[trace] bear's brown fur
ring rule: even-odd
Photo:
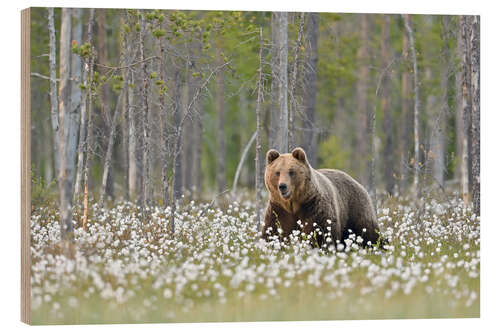
[[[282,154],[275,150],[268,151],[265,175],[265,183],[270,195],[262,230],[262,238],[267,239],[272,235],[279,235],[278,228],[282,229],[281,237],[286,237],[299,228],[297,221],[301,221],[303,230],[307,235],[316,230],[315,236],[319,246],[325,243],[326,239],[334,244],[345,239],[349,234],[349,229],[355,234],[361,236],[365,245],[369,240],[373,245],[378,242],[380,235],[375,211],[370,198],[364,187],[346,173],[338,170],[330,169],[315,169],[310,166],[306,154],[302,148],[295,148],[292,153]]]

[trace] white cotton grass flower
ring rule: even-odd
[[[47,208],[35,208],[31,219],[32,233],[31,299],[33,311],[44,311],[56,317],[64,316],[65,308],[86,310],[91,302],[98,302],[109,311],[133,301],[143,305],[144,309],[133,314],[139,320],[155,308],[161,309],[166,320],[175,320],[184,311],[191,312],[195,304],[208,301],[214,305],[239,299],[250,302],[263,298],[270,302],[277,299],[286,300],[292,292],[306,288],[326,302],[333,300],[347,301],[349,297],[356,297],[362,307],[374,306],[365,300],[376,294],[383,298],[403,297],[409,300],[423,292],[427,295],[453,298],[454,306],[474,308],[478,306],[480,261],[480,233],[479,220],[458,200],[430,203],[417,225],[417,212],[415,207],[401,202],[387,207],[378,202],[382,236],[390,242],[384,251],[375,246],[362,247],[366,229],[358,235],[352,232],[344,242],[334,238],[332,222],[320,227],[316,221],[316,236],[323,236],[324,245],[320,248],[312,247],[313,238],[303,231],[304,223],[298,220],[296,229],[286,238],[282,227],[280,235],[273,235],[272,228],[268,230],[270,241],[262,240],[255,222],[254,203],[250,200],[238,200],[225,210],[202,203],[191,202],[179,206],[175,216],[176,232],[174,238],[169,234],[168,223],[171,211],[169,207],[149,207],[150,220],[145,229],[141,210],[132,202],[117,202],[113,207],[91,217],[87,231],[75,224],[75,242],[77,249],[74,258],[68,258],[53,250],[59,236],[58,213],[49,213]]]

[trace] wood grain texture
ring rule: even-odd
[[[21,113],[21,321],[30,324],[30,219],[31,193],[30,182],[30,167],[31,163],[30,148],[30,122],[31,118],[30,105],[30,8],[21,11]]]

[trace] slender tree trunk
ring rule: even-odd
[[[167,207],[169,203],[169,172],[171,164],[170,159],[169,141],[167,128],[168,122],[168,115],[165,107],[160,114],[161,127],[160,125],[161,133],[161,143],[160,143],[162,166],[162,193],[163,207]],[[165,101],[165,98],[162,98],[163,102]]]
[[[249,150],[256,138],[256,132],[254,132],[254,133],[244,148],[234,176],[231,194],[234,195],[236,192],[237,186],[241,171],[243,167],[244,163],[245,160]]]
[[[179,160],[181,146],[182,132],[181,127],[182,125],[179,121],[179,125],[176,130],[173,153],[173,158],[172,179],[173,185],[171,188],[170,203],[170,207],[169,230],[173,235],[175,231],[175,216],[177,208],[177,201],[178,197],[176,195],[176,183],[179,177],[177,174],[178,170],[177,166],[180,165]]]
[[[201,113],[202,109],[201,107],[198,107],[199,113],[195,115],[194,122],[194,139],[193,146],[194,144],[193,157],[193,164],[192,175],[195,195],[195,199],[200,200],[203,192],[202,179],[202,172],[201,174],[202,166],[201,162],[202,160],[203,134],[203,117]]]
[[[386,191],[392,196],[394,192],[395,181],[394,180],[394,152],[393,133],[394,133],[392,121],[393,117],[390,106],[391,84],[391,75],[384,75],[383,79],[381,107],[383,116],[383,127],[385,136],[384,155],[384,178]],[[382,32],[381,53],[383,66],[388,70],[389,62],[392,57],[392,49],[391,49],[389,32],[390,28],[390,15],[384,15],[382,26]]]
[[[203,109],[198,98],[193,105],[193,138],[192,163],[193,165],[191,174],[192,180],[192,185],[195,199],[201,199],[202,189],[202,176],[201,172],[202,168],[201,161],[202,157],[203,135]],[[192,73],[200,71],[196,59],[192,59],[191,78],[191,86],[190,101],[194,96],[194,94],[200,86],[200,75],[193,76]],[[193,42],[192,50],[195,56],[200,57],[202,45],[198,40]]]
[[[123,162],[125,180],[124,184],[125,190],[125,200],[130,201],[130,165],[129,140],[130,122],[128,110],[129,110],[129,81],[130,83],[129,75],[127,75],[123,83],[122,91],[124,96],[122,108],[123,126],[122,132],[123,140],[123,157],[122,164]],[[133,55],[131,51],[131,42],[127,37],[123,26],[127,23],[127,18],[126,11],[123,11],[120,21],[121,45],[121,49],[124,50],[126,59],[130,62],[133,58]],[[120,63],[124,63],[123,59]]]
[[[86,151],[87,129],[86,119],[87,117],[87,102],[89,89],[85,88],[85,93],[81,93],[80,108],[80,126],[77,165],[77,170],[75,183],[74,198],[76,199],[78,195],[80,195],[83,177],[83,172],[84,156]],[[95,10],[92,8],[89,13],[89,20],[87,28],[87,42],[92,46],[92,32],[94,21],[94,14]],[[86,88],[89,84],[89,63],[90,57],[85,60],[85,64],[83,70],[82,81]]]
[[[357,53],[358,72],[357,83],[357,118],[356,143],[358,150],[357,154],[360,158],[357,163],[356,173],[359,177],[362,184],[368,186],[370,170],[364,166],[368,165],[369,157],[369,139],[370,109],[368,99],[369,69],[369,41],[368,36],[369,26],[367,14],[361,15],[360,38],[360,46]]]
[[[292,151],[295,147],[295,115],[298,109],[298,103],[296,93],[296,87],[298,71],[299,56],[299,52],[302,46],[303,33],[304,29],[304,20],[305,14],[301,13],[300,15],[298,32],[297,35],[297,39],[294,50],[294,58],[292,66],[292,76],[290,85],[291,85],[290,89],[291,93],[290,100],[290,108],[288,124],[289,129],[288,142],[288,151]]]
[[[50,93],[51,115],[52,132],[53,136],[54,165],[56,178],[59,174],[59,124],[58,107],[57,84],[56,50],[56,37],[54,23],[54,8],[48,8],[48,19],[49,41],[49,58],[50,80]]]
[[[188,117],[185,123],[185,131],[183,131],[184,135],[184,141],[183,148],[184,146],[183,163],[183,188],[187,191],[186,195],[190,198],[192,198],[193,190],[192,174],[193,164],[193,154],[194,146],[193,148],[194,134],[194,117]],[[191,63],[190,54],[186,63],[186,84],[187,86],[186,101],[184,104],[184,112],[188,113],[187,107],[195,92],[193,85],[193,81],[190,63]]]
[[[108,47],[112,40],[107,38],[106,25],[106,8],[102,8],[97,10],[96,15],[97,39],[96,37],[97,49],[97,62],[101,64],[108,64]],[[112,93],[109,85],[103,85],[101,91],[102,94],[101,99],[102,111],[105,127],[105,133],[110,134],[111,130],[112,116],[111,105],[112,105],[111,101]],[[113,178],[114,175],[113,164],[110,164],[109,170],[106,182],[106,196],[113,197],[114,193],[114,183]],[[103,70],[101,74],[105,75],[107,70]]]
[[[479,16],[473,16],[471,24],[471,84],[472,98],[471,133],[472,131],[471,144],[472,172],[472,197],[473,209],[476,215],[480,215],[480,39],[480,21]]]
[[[456,149],[457,163],[454,172],[454,178],[457,179],[461,190],[462,161],[463,142],[464,130],[463,122],[462,109],[462,94],[461,90],[462,84],[462,79],[461,60],[462,54],[461,45],[462,47],[461,35],[460,22],[457,23],[457,28],[455,32],[456,43],[456,47],[454,56],[461,61],[456,65],[455,86],[455,104],[456,109],[454,113],[455,117],[456,139],[455,146],[456,144]]]
[[[403,17],[405,25],[409,40],[410,51],[411,57],[413,64],[413,77],[414,99],[414,167],[414,177],[413,186],[414,194],[417,196],[420,190],[419,177],[420,166],[419,155],[420,140],[419,142],[419,111],[420,107],[419,100],[418,72],[416,52],[415,45],[411,23],[411,19],[410,15],[406,14]]]
[[[257,91],[256,116],[256,137],[255,170],[256,201],[256,222],[257,230],[260,230],[261,220],[261,210],[262,204],[261,200],[262,182],[262,177],[261,175],[262,171],[261,167],[262,167],[261,157],[262,153],[261,138],[261,109],[263,101],[264,92],[263,83],[263,77],[262,73],[263,69],[263,59],[262,55],[263,43],[262,27],[260,27],[259,34],[260,39],[259,54],[258,86]]]
[[[162,195],[163,207],[167,208],[169,204],[169,172],[171,165],[170,157],[172,156],[169,146],[168,119],[167,94],[166,90],[161,92],[159,97],[160,105],[160,116],[159,114],[160,122],[160,150],[162,181],[161,191]],[[166,84],[167,70],[167,56],[165,42],[161,39],[159,42],[159,47],[157,51],[158,63],[157,73],[159,74],[159,79]]]
[[[288,152],[288,137],[289,133],[288,126],[289,117],[288,110],[288,34],[287,30],[288,24],[288,12],[280,12],[279,17],[279,57],[280,61],[279,66],[279,101],[280,123],[281,124],[280,131],[280,152]]]
[[[461,60],[461,112],[462,115],[461,128],[463,135],[462,140],[461,172],[461,184],[463,201],[468,204],[470,199],[469,196],[469,177],[470,172],[469,165],[470,147],[469,142],[470,125],[471,121],[470,117],[471,113],[470,92],[470,53],[469,49],[470,43],[470,33],[468,18],[467,16],[460,16],[460,22],[461,36],[460,40]]]
[[[401,79],[402,85],[402,92],[401,96],[402,102],[402,111],[401,109],[403,127],[401,132],[400,141],[400,156],[401,158],[399,168],[400,175],[399,180],[400,178],[399,186],[401,191],[405,191],[408,186],[410,165],[409,162],[409,156],[411,141],[410,135],[411,123],[411,104],[412,102],[410,97],[411,81],[409,71],[405,69],[403,70]],[[405,64],[409,63],[409,47],[408,34],[403,34],[403,44],[402,51]]]
[[[307,154],[309,162],[313,167],[317,167],[317,148],[318,130],[316,124],[316,100],[318,87],[317,78],[318,48],[319,24],[319,17],[318,13],[306,13],[305,40],[305,70],[304,76],[305,80],[304,95],[304,100],[305,118],[303,122],[304,131],[302,137],[302,145]]]
[[[130,82],[126,81],[123,88],[124,90],[124,101],[122,109],[123,119],[124,122],[123,127],[123,161],[124,167],[125,185],[125,200],[128,201],[130,200],[130,160],[129,143],[130,121],[128,112],[129,108],[129,91],[128,86]]]
[[[444,186],[445,172],[446,168],[445,163],[445,158],[447,149],[446,140],[447,118],[449,112],[448,97],[448,88],[450,73],[450,69],[449,30],[449,19],[447,16],[443,16],[441,21],[442,25],[442,36],[443,42],[441,62],[440,90],[441,94],[439,113],[437,117],[437,133],[433,137],[433,142],[431,142],[431,150],[434,160],[433,160],[434,168],[433,166],[434,179],[440,186]]]
[[[428,118],[433,118],[433,123],[426,126],[422,126],[424,129],[421,135],[421,148],[423,154],[421,162],[421,178],[419,181],[420,187],[424,189],[427,185],[427,180],[436,157],[434,149],[439,129],[439,124],[441,116],[441,111],[438,105],[438,98],[436,94],[431,91],[426,94],[424,111]],[[433,73],[430,67],[426,67],[424,70],[424,74],[425,82],[432,82]],[[424,196],[418,196],[424,199],[424,207],[427,191],[424,191]],[[421,118],[425,119],[425,116]]]
[[[138,159],[137,154],[137,113],[135,107],[135,101],[134,88],[129,84],[127,87],[127,116],[128,124],[127,139],[128,143],[127,147],[128,155],[128,184],[129,194],[131,198],[136,198],[138,195],[139,176],[138,175],[139,171],[137,163]],[[130,73],[130,82],[134,82],[134,73]]]
[[[87,126],[87,137],[85,141],[85,157],[83,167],[83,187],[84,195],[83,202],[83,206],[82,227],[85,231],[88,217],[88,198],[89,176],[89,169],[91,153],[90,148],[92,143],[93,133],[93,88],[94,66],[95,58],[94,49],[91,43],[91,48],[89,66],[89,79],[88,83],[86,87],[86,93],[88,96],[88,118],[86,126]],[[92,26],[89,26],[89,31],[92,31]]]
[[[141,89],[142,115],[143,127],[142,125],[143,133],[143,153],[142,157],[143,165],[142,173],[143,189],[142,206],[145,207],[151,205],[152,201],[151,172],[152,165],[151,154],[151,139],[150,126],[151,120],[149,100],[149,84],[148,69],[147,67],[148,63],[144,61],[145,57],[144,42],[145,33],[146,29],[146,25],[143,11],[141,15],[139,45],[142,75]]]
[[[71,63],[71,69],[70,78],[71,82],[70,113],[66,119],[69,123],[67,127],[65,127],[68,131],[65,136],[67,142],[65,143],[67,151],[67,161],[70,172],[71,188],[71,195],[73,195],[75,172],[75,161],[78,144],[79,132],[79,120],[81,96],[81,89],[79,86],[81,79],[82,64],[81,57],[75,54],[70,53]],[[81,45],[82,41],[82,9],[74,8],[71,13],[72,17],[71,39],[71,43],[77,43],[77,45]]]
[[[182,151],[175,148],[181,145],[177,142],[182,140],[177,136],[182,135],[181,124],[182,120],[181,97],[181,77],[179,69],[174,69],[173,98],[173,116],[175,132],[173,141],[174,145],[173,154],[174,154],[172,167],[173,167],[172,176],[173,197],[171,199],[173,204],[175,204],[175,200],[179,199],[182,195],[182,176],[183,172],[181,163],[182,159]]]
[[[269,149],[280,149],[280,145],[279,136],[281,132],[281,126],[279,110],[279,81],[280,57],[279,43],[280,21],[281,12],[273,12],[271,16],[271,31],[272,35],[271,56],[271,101],[267,114],[268,118],[265,123],[269,122],[270,126],[266,126],[267,131],[268,143]]]
[[[250,114],[249,100],[248,99],[246,90],[240,89],[238,96],[238,124],[242,129],[246,129],[251,122],[249,118]],[[241,165],[240,173],[241,183],[247,186],[253,186],[253,179],[250,179],[249,164],[245,158],[243,165]],[[246,142],[243,141],[243,131],[239,137],[239,142],[238,149],[241,151],[246,148]]]
[[[224,90],[224,72],[222,71],[218,73],[216,81],[217,87],[216,95],[217,105],[218,122],[217,143],[217,167],[216,171],[217,189],[218,193],[222,193],[225,189],[226,185],[226,153],[225,130],[225,113]],[[223,64],[222,51],[220,44],[219,46],[217,56],[217,63],[219,67]]]
[[[59,129],[59,149],[60,163],[59,178],[60,212],[60,222],[61,240],[73,240],[72,205],[72,163],[69,146],[71,130],[74,127],[71,107],[71,26],[71,9],[63,8],[61,18],[60,49],[60,67],[59,71],[60,75],[59,96],[59,123],[61,127]]]

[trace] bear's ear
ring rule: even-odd
[[[292,152],[292,156],[296,159],[303,163],[308,164],[308,163],[305,151],[300,147],[296,147]]]
[[[268,165],[272,163],[272,162],[280,156],[280,154],[277,150],[273,149],[271,149],[267,152],[266,156],[267,162]]]

